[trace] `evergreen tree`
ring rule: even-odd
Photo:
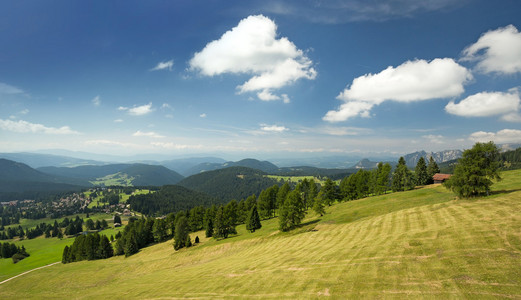
[[[414,178],[412,173],[406,165],[405,159],[402,157],[399,158],[398,164],[393,174],[392,185],[392,189],[394,192],[399,191],[403,191],[410,190],[414,188]]]
[[[64,251],[63,249],[62,259],[62,263],[65,264],[69,262],[69,246],[65,246]]]
[[[390,164],[386,163],[384,164],[380,162],[378,165],[377,171],[377,175],[375,192],[377,195],[384,194],[389,188],[389,180],[391,173],[392,168]]]
[[[161,219],[158,219],[154,221],[152,232],[154,239],[155,242],[164,242],[167,238],[168,237],[167,230],[167,225],[165,220]]]
[[[417,163],[415,170],[415,174],[417,182],[417,185],[425,185],[427,184],[429,179],[429,175],[427,171],[427,166],[424,158],[422,157],[421,156]]]
[[[262,227],[259,215],[257,211],[257,207],[255,206],[254,206],[249,213],[246,223],[246,229],[253,233],[256,230],[261,228]]]
[[[279,208],[279,229],[282,231],[288,231],[300,224],[305,215],[305,205],[300,194],[299,190],[294,190],[289,193],[286,199],[282,208]]]
[[[322,216],[325,214],[325,210],[323,202],[321,197],[315,197],[314,200],[312,210],[313,208],[313,211],[321,216]]]
[[[138,244],[137,242],[134,234],[132,234],[126,239],[125,243],[124,248],[125,257],[131,256],[139,251]]]
[[[187,235],[187,237],[185,243],[185,247],[187,247],[187,248],[192,246],[192,244],[191,240],[190,235]]]
[[[113,256],[114,252],[109,240],[105,235],[103,235],[100,240],[99,251],[99,257],[103,259],[108,258]]]
[[[337,185],[335,181],[334,181],[329,178],[327,178],[324,184],[319,193],[319,197],[321,197],[324,204],[330,206],[336,201],[340,198]]]
[[[215,215],[214,230],[213,237],[218,238],[227,238],[229,234],[234,233],[236,233],[235,226],[235,225],[231,223],[232,219],[227,215],[225,210],[223,206],[220,206],[217,210],[216,217]]]
[[[433,158],[432,155],[429,159],[429,162],[427,168],[428,181],[427,184],[431,184],[435,181],[433,181],[433,177],[436,173],[440,173],[440,170],[436,162]]]
[[[459,196],[466,198],[483,194],[489,194],[491,185],[493,184],[493,180],[499,181],[501,178],[499,172],[500,164],[498,160],[500,155],[498,147],[492,142],[486,143],[477,143],[470,149],[464,151],[462,157],[457,164],[453,175],[449,180],[445,181],[444,186],[451,190]]]
[[[189,226],[187,218],[184,215],[179,217],[176,223],[174,237],[174,249],[177,250],[186,246],[187,236],[189,239]]]
[[[200,237],[196,236],[194,243],[197,244],[200,242],[199,238]]]
[[[287,196],[291,190],[290,186],[288,182],[285,182],[279,189],[277,193],[276,200],[276,208],[279,209],[284,205],[285,200]]]
[[[206,220],[205,231],[205,236],[208,237],[212,237],[213,235],[214,228],[213,227],[213,222],[211,218],[209,218]]]

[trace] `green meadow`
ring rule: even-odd
[[[193,233],[200,237],[202,242],[194,247],[175,252],[170,241],[145,248],[133,256],[55,265],[29,273],[0,285],[0,299],[21,298],[25,299],[58,298],[102,299],[113,298],[204,298],[221,299],[225,298],[312,299],[327,297],[338,299],[379,298],[521,298],[521,171],[503,172],[504,180],[493,186],[494,191],[490,196],[465,200],[457,199],[442,186],[433,185],[406,192],[396,193],[337,204],[327,208],[325,216],[319,217],[310,213],[300,228],[286,233],[278,232],[278,219],[264,220],[261,229],[252,234],[247,232],[243,225],[237,227],[238,234],[224,240],[205,239],[203,232]]]

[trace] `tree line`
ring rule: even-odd
[[[0,258],[12,258],[14,264],[21,260],[29,256],[30,256],[26,251],[25,247],[22,244],[22,247],[17,246],[13,243],[9,243],[5,242],[4,243],[0,243]]]

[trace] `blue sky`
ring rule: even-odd
[[[231,158],[312,155],[320,156],[379,153],[383,155],[399,155],[420,150],[432,151],[467,148],[477,141],[494,141],[498,143],[521,143],[520,89],[521,85],[521,1],[419,1],[413,0],[383,1],[342,0],[328,1],[274,1],[0,1],[0,152],[32,151],[46,149],[61,149],[118,155],[149,153],[192,156],[201,153],[224,153]]]

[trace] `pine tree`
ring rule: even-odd
[[[135,235],[130,235],[126,242],[124,246],[124,250],[125,256],[126,257],[130,256],[138,252],[139,248],[138,249],[138,244],[136,240]]]
[[[200,237],[196,236],[194,243],[197,244],[200,242],[199,238]]]
[[[440,173],[440,170],[436,162],[433,158],[432,155],[429,159],[429,162],[427,168],[428,181],[427,184],[431,184],[434,183],[433,177],[436,173]]]
[[[178,219],[176,223],[174,237],[174,249],[177,250],[186,246],[187,236],[189,239],[189,227],[187,218],[183,215],[178,218]]]
[[[405,159],[402,157],[400,157],[398,164],[393,174],[392,185],[392,190],[396,192],[397,191],[403,191],[410,190],[414,188],[414,178],[412,173],[406,165]]]
[[[261,228],[262,227],[259,215],[257,211],[257,207],[255,206],[254,206],[249,213],[246,223],[246,229],[253,233],[256,230]]]
[[[305,215],[305,205],[298,190],[294,190],[289,193],[285,201],[283,206],[279,210],[279,229],[282,231],[288,231],[295,227],[299,225],[303,219]]]
[[[191,240],[190,235],[187,235],[187,237],[185,243],[185,247],[187,247],[187,248],[192,246],[192,244]]]
[[[319,193],[319,197],[322,197],[322,200],[324,204],[330,206],[336,201],[340,198],[337,185],[335,181],[334,181],[329,178],[327,178],[324,184]]]
[[[324,205],[322,201],[321,197],[315,197],[314,200],[312,210],[313,208],[313,211],[321,216],[322,216],[325,214],[325,210]]]
[[[428,183],[429,177],[427,170],[427,166],[424,158],[422,157],[421,156],[417,163],[415,170],[416,179],[417,181],[417,185],[425,185]]]
[[[65,246],[64,251],[63,249],[62,259],[62,263],[65,264],[69,262],[69,246]]]

